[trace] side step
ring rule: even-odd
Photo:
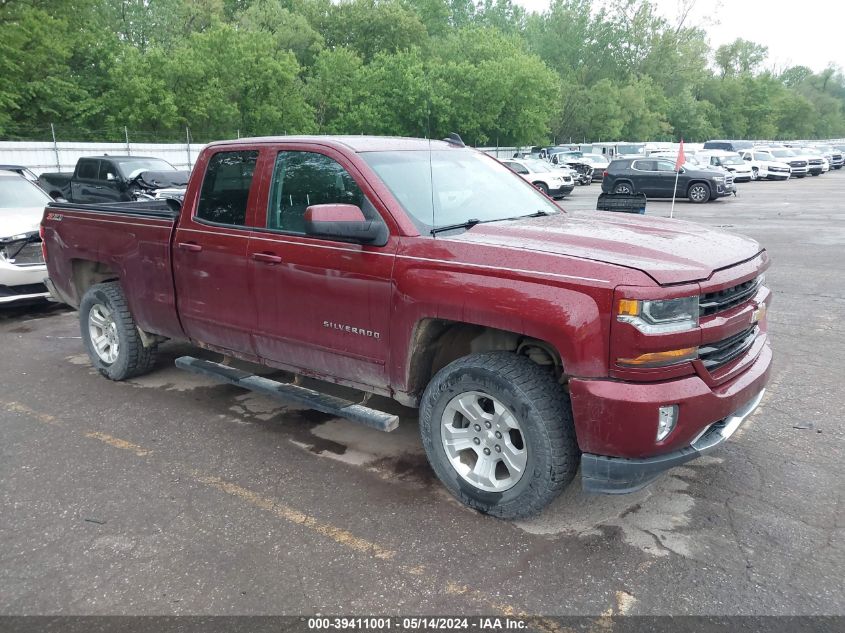
[[[188,356],[176,358],[175,364],[178,368],[194,373],[208,376],[285,402],[292,403],[347,419],[381,431],[388,432],[395,430],[398,426],[399,417],[342,399],[289,383],[282,383],[244,371],[217,363]]]

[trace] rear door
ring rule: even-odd
[[[279,147],[263,166],[266,207],[258,210],[263,216],[264,229],[250,240],[251,282],[258,300],[256,340],[257,355],[275,365],[338,378],[348,383],[383,390],[386,383],[392,271],[397,243],[392,220],[371,188],[351,162],[338,151],[323,146],[302,144]],[[386,245],[382,246],[346,242],[305,234],[304,214],[308,206],[327,203],[353,204],[359,207],[367,218],[386,223],[391,234]]]
[[[639,193],[643,193],[647,196],[652,196],[657,195],[656,192],[659,185],[658,175],[655,169],[655,160],[651,159],[634,160],[631,165],[631,176],[634,186],[635,192]]]
[[[256,171],[259,155],[257,147],[221,147],[194,168],[204,174],[201,188],[192,200],[186,199],[185,204],[192,214],[183,216],[174,238],[173,257],[178,309],[184,329],[192,341],[224,351],[233,351],[255,358],[252,334],[256,326],[256,308],[248,264],[249,239],[254,230],[255,209],[258,192]]]

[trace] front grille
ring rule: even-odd
[[[809,164],[814,165],[822,165],[823,163],[823,159],[810,159],[809,162]]]
[[[17,265],[43,265],[44,261],[40,242],[29,242],[18,251],[13,244],[10,254],[14,256],[9,262]]]
[[[761,276],[723,290],[707,293],[700,296],[699,303],[699,313],[700,317],[711,315],[723,311],[741,304],[751,298],[756,292],[762,280]]]
[[[768,171],[773,172],[788,172],[789,170],[788,168],[778,167],[770,167],[769,166]]]
[[[802,168],[807,166],[807,162],[805,161],[793,161],[789,163],[791,167],[796,168]]]
[[[699,348],[699,356],[706,369],[710,371],[716,370],[742,354],[750,348],[757,336],[759,328],[755,325],[721,341],[704,345]]]

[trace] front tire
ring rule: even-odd
[[[532,183],[534,187],[543,193],[544,195],[549,196],[549,189],[547,185],[545,183],[541,182],[536,182]]]
[[[711,189],[706,183],[695,183],[688,189],[688,199],[693,203],[700,204],[709,201],[711,197]]]
[[[119,381],[149,372],[155,364],[156,346],[144,347],[136,324],[129,310],[123,291],[117,281],[92,285],[85,294],[80,304],[79,312],[81,336],[93,366],[104,376],[112,380]]]
[[[760,179],[759,170],[758,168],[754,167],[752,170],[751,176],[751,180],[755,181]]]
[[[539,513],[571,482],[577,470],[580,454],[576,441],[569,398],[549,369],[514,353],[497,351],[473,354],[455,361],[439,371],[430,382],[423,395],[420,410],[420,427],[423,444],[431,466],[441,481],[452,494],[469,507],[505,519],[523,518]]]

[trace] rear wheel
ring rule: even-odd
[[[613,189],[613,194],[632,194],[633,190],[632,186],[628,182],[623,182],[615,185]]]
[[[576,474],[580,454],[576,442],[569,398],[548,369],[512,352],[486,352],[468,356],[455,361],[438,372],[424,391],[420,411],[420,428],[424,448],[434,471],[449,491],[463,503],[482,512],[508,519],[521,518],[538,513],[561,492]]]
[[[691,202],[699,204],[710,200],[711,190],[707,184],[703,183],[695,183],[688,189],[688,197]]]
[[[146,373],[151,370],[155,362],[156,346],[144,347],[136,324],[130,312],[122,290],[118,282],[108,282],[91,286],[82,298],[79,310],[81,336],[93,366],[105,377],[118,381]]]

